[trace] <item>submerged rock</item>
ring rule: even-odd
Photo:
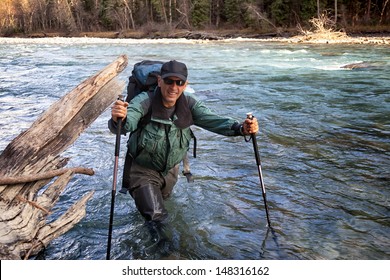
[[[341,68],[350,69],[365,69],[370,68],[370,69],[374,68],[378,68],[382,66],[383,66],[383,64],[378,62],[361,62],[357,63],[353,63],[342,66]]]

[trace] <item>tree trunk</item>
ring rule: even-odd
[[[168,26],[168,20],[165,4],[165,0],[160,0],[161,9],[161,13],[164,20],[166,26]]]
[[[70,4],[68,1],[61,1],[60,4],[59,8],[58,13],[62,14],[65,16],[64,21],[65,26],[68,33],[71,34],[76,31],[77,31],[77,27],[75,18],[74,18]],[[61,6],[62,3],[62,8]]]
[[[51,241],[69,230],[85,216],[85,209],[87,201],[92,197],[93,192],[88,193],[78,201],[56,220],[48,224],[47,218],[58,199],[76,170],[72,169],[65,169],[65,173],[57,170],[67,164],[68,159],[61,158],[60,154],[75,141],[78,137],[123,91],[125,83],[117,81],[115,77],[127,66],[127,57],[123,55],[98,73],[83,82],[55,103],[33,123],[31,127],[15,138],[4,150],[0,156],[0,176],[2,180],[18,177],[29,178],[32,182],[24,183],[10,182],[18,184],[0,186],[0,259],[15,259],[26,258],[36,254],[48,245]],[[31,179],[37,173],[44,173],[59,177],[42,192],[37,193],[52,180],[40,174]]]
[[[378,23],[383,24],[384,20],[383,20],[385,15],[386,7],[389,1],[390,0],[386,0],[383,5],[380,18],[380,22]]]
[[[371,19],[371,0],[368,0],[367,3],[367,7],[365,17],[365,21],[368,23]]]
[[[321,1],[317,0],[317,17],[320,18],[320,2]]]

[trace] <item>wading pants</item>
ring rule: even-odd
[[[174,186],[178,179],[179,165],[177,165],[169,171],[167,175],[163,176],[158,172],[141,166],[134,162],[129,166],[127,162],[128,172],[124,171],[123,183],[123,187],[129,190],[130,195],[133,197],[136,206],[138,210],[147,221],[163,222],[167,218],[168,213],[164,206],[164,199],[167,199],[170,195]]]

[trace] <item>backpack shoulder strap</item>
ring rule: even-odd
[[[130,102],[134,97],[140,93],[140,91],[135,77],[134,76],[130,76],[127,88],[127,93],[126,102]]]
[[[152,107],[151,103],[154,92],[154,89],[151,88],[147,93],[148,93],[149,99],[150,101],[147,113],[142,117],[138,123],[137,131],[138,130],[143,128],[150,122],[152,113]]]

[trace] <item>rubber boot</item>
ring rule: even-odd
[[[153,185],[149,184],[140,187],[134,190],[133,190],[131,194],[135,202],[136,207],[143,217],[148,221],[156,221],[160,222],[164,221],[167,217],[168,213],[164,206],[163,199],[161,192],[158,186]]]
[[[152,245],[148,246],[145,251],[147,255],[154,255],[155,258],[159,259],[170,255],[173,249],[172,238],[169,228],[169,225],[166,224],[166,222],[152,221],[147,221],[146,226],[148,229],[151,239]]]

